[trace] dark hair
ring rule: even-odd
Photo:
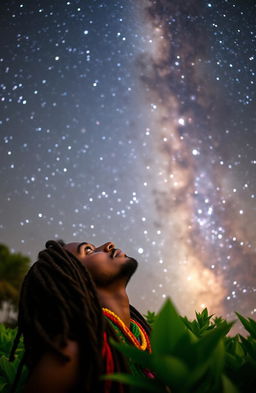
[[[27,364],[30,370],[36,365],[45,350],[51,350],[64,361],[68,361],[69,357],[60,352],[56,339],[58,337],[60,345],[65,345],[67,338],[78,341],[80,352],[80,361],[79,378],[76,392],[98,392],[102,382],[99,382],[99,378],[103,371],[102,357],[101,353],[103,342],[103,331],[107,331],[107,335],[117,340],[114,330],[105,320],[97,294],[95,285],[88,269],[72,254],[65,250],[63,241],[51,241],[46,242],[46,249],[38,253],[38,259],[31,267],[24,279],[21,289],[19,302],[18,329],[10,355],[10,360],[14,360],[14,355],[21,335],[23,335],[25,351],[16,374],[11,393],[15,391],[22,370],[23,364]],[[115,364],[117,371],[128,371],[127,363],[123,356],[117,351],[112,349]],[[149,327],[144,319],[134,307],[130,306],[131,316],[143,324],[144,328],[149,332]],[[120,383],[113,383],[115,393],[119,391]]]

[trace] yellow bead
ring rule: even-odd
[[[106,314],[109,314],[113,316],[120,324],[124,331],[134,344],[136,347],[142,350],[145,350],[147,347],[147,342],[146,338],[144,334],[140,328],[136,323],[137,322],[133,320],[133,321],[137,326],[139,330],[142,342],[141,345],[135,336],[133,334],[128,328],[122,320],[112,311],[107,308],[102,308],[103,312],[104,310]]]

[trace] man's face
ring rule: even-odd
[[[96,286],[96,287],[103,288],[122,280],[126,286],[134,272],[136,271],[138,263],[134,258],[129,257],[119,249],[116,249],[114,244],[112,242],[108,242],[98,247],[95,246],[91,243],[83,242],[81,243],[70,243],[65,245],[64,248],[70,252],[85,265],[91,274]]]

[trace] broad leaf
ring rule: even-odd
[[[2,356],[0,360],[0,373],[6,378],[9,383],[12,383],[14,379],[16,374],[16,370],[19,362],[17,358],[15,361],[11,362],[4,356]]]
[[[188,376],[189,371],[186,365],[179,359],[172,356],[153,356],[153,370],[158,378],[172,389],[176,389],[182,387]]]
[[[172,355],[174,347],[183,334],[186,334],[185,326],[181,318],[178,314],[175,308],[169,299],[167,299],[159,313],[154,323],[152,332],[151,337],[152,350],[157,354],[166,355]]]
[[[140,350],[134,346],[122,343],[118,343],[111,338],[110,339],[110,343],[121,352],[125,354],[127,357],[131,358],[133,362],[137,364],[142,366],[144,368],[148,368],[150,369],[152,365],[151,360],[151,355],[147,352]]]
[[[225,335],[228,328],[224,326],[220,326],[220,327],[213,329],[203,336],[197,343],[193,344],[193,348],[195,355],[195,364],[197,363],[207,362],[220,341]]]
[[[157,393],[166,393],[166,390],[165,390],[163,385],[156,381],[143,377],[120,373],[116,373],[114,374],[110,374],[101,376],[100,379],[103,380],[111,380],[116,381],[137,387],[143,389],[148,392]]]
[[[245,328],[255,340],[256,338],[256,322],[253,320],[249,318],[248,320],[241,315],[237,312],[236,313],[236,314]]]
[[[228,377],[223,374],[222,377],[223,389],[223,393],[239,393],[238,389],[235,387]]]
[[[210,362],[210,367],[211,373],[213,377],[214,382],[216,385],[220,384],[221,375],[222,375],[224,369],[225,359],[225,352],[224,341],[222,338],[218,343],[216,348],[213,353]]]

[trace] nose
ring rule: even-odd
[[[98,247],[98,249],[103,250],[106,252],[110,252],[114,247],[115,249],[115,244],[112,242],[108,242],[102,245],[103,246]]]

